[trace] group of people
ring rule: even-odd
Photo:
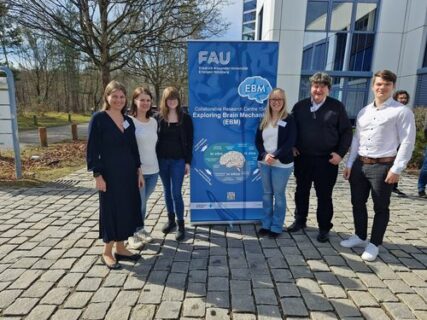
[[[189,115],[183,112],[178,89],[169,86],[164,90],[160,103],[160,111],[154,119],[152,112],[152,94],[147,88],[139,87],[134,90],[129,111],[127,115],[127,95],[125,87],[117,81],[111,81],[105,88],[102,111],[93,116],[89,125],[89,133],[87,149],[87,167],[93,173],[99,193],[100,207],[99,237],[104,243],[102,262],[110,269],[121,269],[120,260],[138,261],[141,255],[133,253],[127,249],[138,249],[145,243],[149,242],[153,239],[144,227],[144,222],[147,209],[147,201],[154,190],[160,174],[169,219],[161,230],[166,234],[177,228],[176,240],[180,241],[185,238],[184,215],[184,207],[182,195],[183,176],[189,173],[190,165],[192,159],[193,129],[192,121]],[[127,240],[128,246],[124,246]]]
[[[403,104],[393,99],[393,93],[396,83],[397,76],[388,69],[376,72],[371,82],[374,101],[363,108],[359,113],[356,120],[356,129],[354,134],[344,106],[340,101],[329,96],[332,83],[330,76],[323,72],[315,73],[310,79],[311,86],[310,97],[297,102],[293,107],[291,115],[286,112],[286,99],[283,89],[275,89],[270,93],[268,105],[256,135],[256,144],[259,154],[259,162],[263,187],[263,211],[262,225],[258,234],[275,238],[282,232],[286,211],[285,191],[287,182],[293,168],[296,180],[295,203],[295,221],[287,228],[287,232],[295,232],[305,228],[309,209],[309,199],[311,187],[314,183],[317,201],[318,242],[325,242],[329,240],[329,233],[332,227],[333,209],[332,193],[338,174],[338,166],[350,148],[350,153],[342,176],[350,182],[355,234],[340,242],[341,246],[349,248],[362,245],[365,249],[361,258],[370,262],[376,259],[389,221],[390,213],[389,207],[392,190],[410,159],[414,148],[416,131],[414,116],[411,110]],[[367,234],[368,222],[367,201],[370,193],[372,198],[375,212],[370,240]]]
[[[355,233],[340,243],[344,247],[364,246],[362,259],[373,262],[376,258],[389,221],[390,213],[389,207],[392,190],[411,157],[415,141],[415,122],[413,113],[405,104],[397,101],[393,97],[397,76],[388,69],[376,72],[371,82],[375,100],[363,108],[357,116],[355,134],[342,102],[329,96],[332,83],[331,77],[325,72],[315,73],[310,79],[311,86],[310,97],[297,102],[289,115],[284,90],[276,88],[270,92],[264,116],[257,128],[255,142],[259,154],[258,161],[263,187],[263,212],[259,235],[275,238],[282,233],[286,212],[286,186],[293,169],[296,180],[295,203],[295,221],[287,228],[287,232],[296,232],[306,227],[309,205],[310,191],[313,183],[317,198],[318,242],[328,242],[334,213],[332,196],[338,173],[338,167],[350,148],[350,152],[343,174],[350,184]],[[105,89],[102,111],[95,114],[90,122],[87,152],[87,164],[95,179],[100,201],[100,213],[99,236],[104,242],[102,261],[110,269],[121,269],[120,260],[137,261],[141,255],[132,253],[129,249],[137,249],[153,239],[144,227],[148,199],[154,190],[160,175],[169,219],[161,230],[166,234],[176,229],[176,241],[185,239],[184,206],[182,195],[183,179],[189,172],[192,159],[193,137],[193,126],[191,117],[182,110],[179,92],[175,87],[167,87],[162,94],[159,113],[153,117],[152,110],[153,96],[147,88],[139,87],[134,90],[128,113],[126,88],[118,81],[111,81]],[[368,215],[366,204],[371,193],[375,212],[370,240],[367,235]],[[426,188],[419,183],[420,195]]]

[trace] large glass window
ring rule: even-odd
[[[369,89],[369,84],[370,78],[346,77],[332,77],[332,82],[333,84],[330,91],[330,96],[342,101],[346,108],[347,113],[350,119],[354,120],[357,116],[358,112],[367,104]],[[310,96],[310,87],[309,76],[302,76],[300,84],[300,94],[299,98],[302,99],[306,98]]]
[[[256,12],[254,11],[252,12],[244,13],[243,18],[243,22],[254,21],[256,17]]]
[[[253,22],[244,24],[243,25],[242,33],[254,32],[255,30],[255,24],[256,23]]]
[[[334,2],[332,6],[331,21],[330,31],[331,30],[338,30],[336,31],[345,30],[349,30],[351,22],[352,14],[353,3],[349,2]]]
[[[247,0],[249,1],[245,1],[243,5],[243,11],[246,11],[255,10],[257,5],[257,0]]]
[[[370,32],[374,31],[375,26],[376,14],[377,4],[375,3],[358,3],[357,6],[355,21],[355,25],[354,29],[357,31],[370,31]]]
[[[317,30],[324,31],[326,30],[327,20],[328,3],[324,1],[320,2],[321,1],[308,1],[306,20],[306,30]]]
[[[370,71],[372,63],[373,50],[375,37],[376,16],[378,1],[372,0],[312,0],[307,3],[306,31],[304,40],[302,70],[307,71],[325,70],[338,71]],[[323,42],[317,42],[324,38]]]
[[[374,39],[374,34],[354,34],[352,40],[352,44],[350,56],[349,66],[349,70],[354,71],[370,71],[371,67]]]

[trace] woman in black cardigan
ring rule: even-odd
[[[262,179],[263,191],[263,208],[264,214],[261,220],[262,226],[258,233],[262,236],[270,235],[270,237],[275,238],[281,234],[286,214],[286,198],[285,191],[288,180],[293,170],[293,155],[292,150],[296,141],[296,126],[293,117],[287,113],[286,106],[286,99],[284,90],[277,88],[271,91],[268,101],[268,106],[256,134],[256,146],[259,154],[258,161]]]
[[[164,194],[168,215],[168,222],[163,226],[162,231],[166,234],[173,230],[176,226],[175,215],[178,223],[178,230],[176,234],[176,240],[180,241],[185,238],[184,219],[184,205],[182,195],[182,187],[184,176],[189,173],[192,158],[193,138],[193,126],[191,117],[182,110],[179,93],[177,89],[173,87],[167,87],[163,92],[162,98],[160,104],[160,111],[159,116],[157,154],[159,163],[160,175],[164,189]]]

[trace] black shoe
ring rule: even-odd
[[[269,235],[270,231],[268,229],[262,228],[258,231],[259,236],[263,237]]]
[[[177,225],[175,221],[175,216],[173,215],[168,215],[168,221],[162,228],[162,232],[165,234],[167,234],[171,232]]]
[[[287,229],[288,232],[296,232],[302,229],[306,228],[306,224],[304,222],[303,224],[296,221],[290,225]]]
[[[176,238],[176,241],[181,241],[185,239],[185,232],[184,221],[182,220],[183,221],[178,221],[178,230],[177,230],[175,238]]]
[[[103,256],[101,256],[101,260],[104,265],[107,266],[108,269],[113,270],[118,270],[122,268],[122,266],[117,262],[116,262],[112,264],[108,264],[105,260]]]
[[[278,238],[279,237],[281,233],[277,233],[277,232],[270,231],[269,234],[269,238],[274,239]]]
[[[134,262],[138,261],[141,257],[141,255],[139,254],[134,254],[127,256],[129,255],[123,255],[116,253],[115,252],[115,257],[117,261],[130,261]]]
[[[391,191],[394,193],[396,193],[397,196],[402,197],[407,197],[407,195],[403,192],[398,189],[399,188],[395,188]]]
[[[418,194],[419,197],[426,197],[427,196],[425,191],[419,191]]]
[[[326,231],[320,230],[317,237],[317,241],[323,243],[329,241],[329,231]]]

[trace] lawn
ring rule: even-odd
[[[38,113],[30,112],[26,112],[18,114],[18,126],[19,130],[25,130],[36,129],[39,127],[49,127],[60,126],[69,124],[69,113],[53,112]],[[89,122],[91,116],[82,114],[71,114],[71,121],[77,123],[82,123]],[[34,120],[35,115],[37,119],[37,125],[35,125]]]
[[[52,144],[47,147],[27,147],[21,151],[21,158],[23,179],[17,181],[15,178],[15,167],[13,152],[0,152],[0,186],[36,186],[62,177],[84,167],[85,163],[86,141],[66,141],[60,143]]]

